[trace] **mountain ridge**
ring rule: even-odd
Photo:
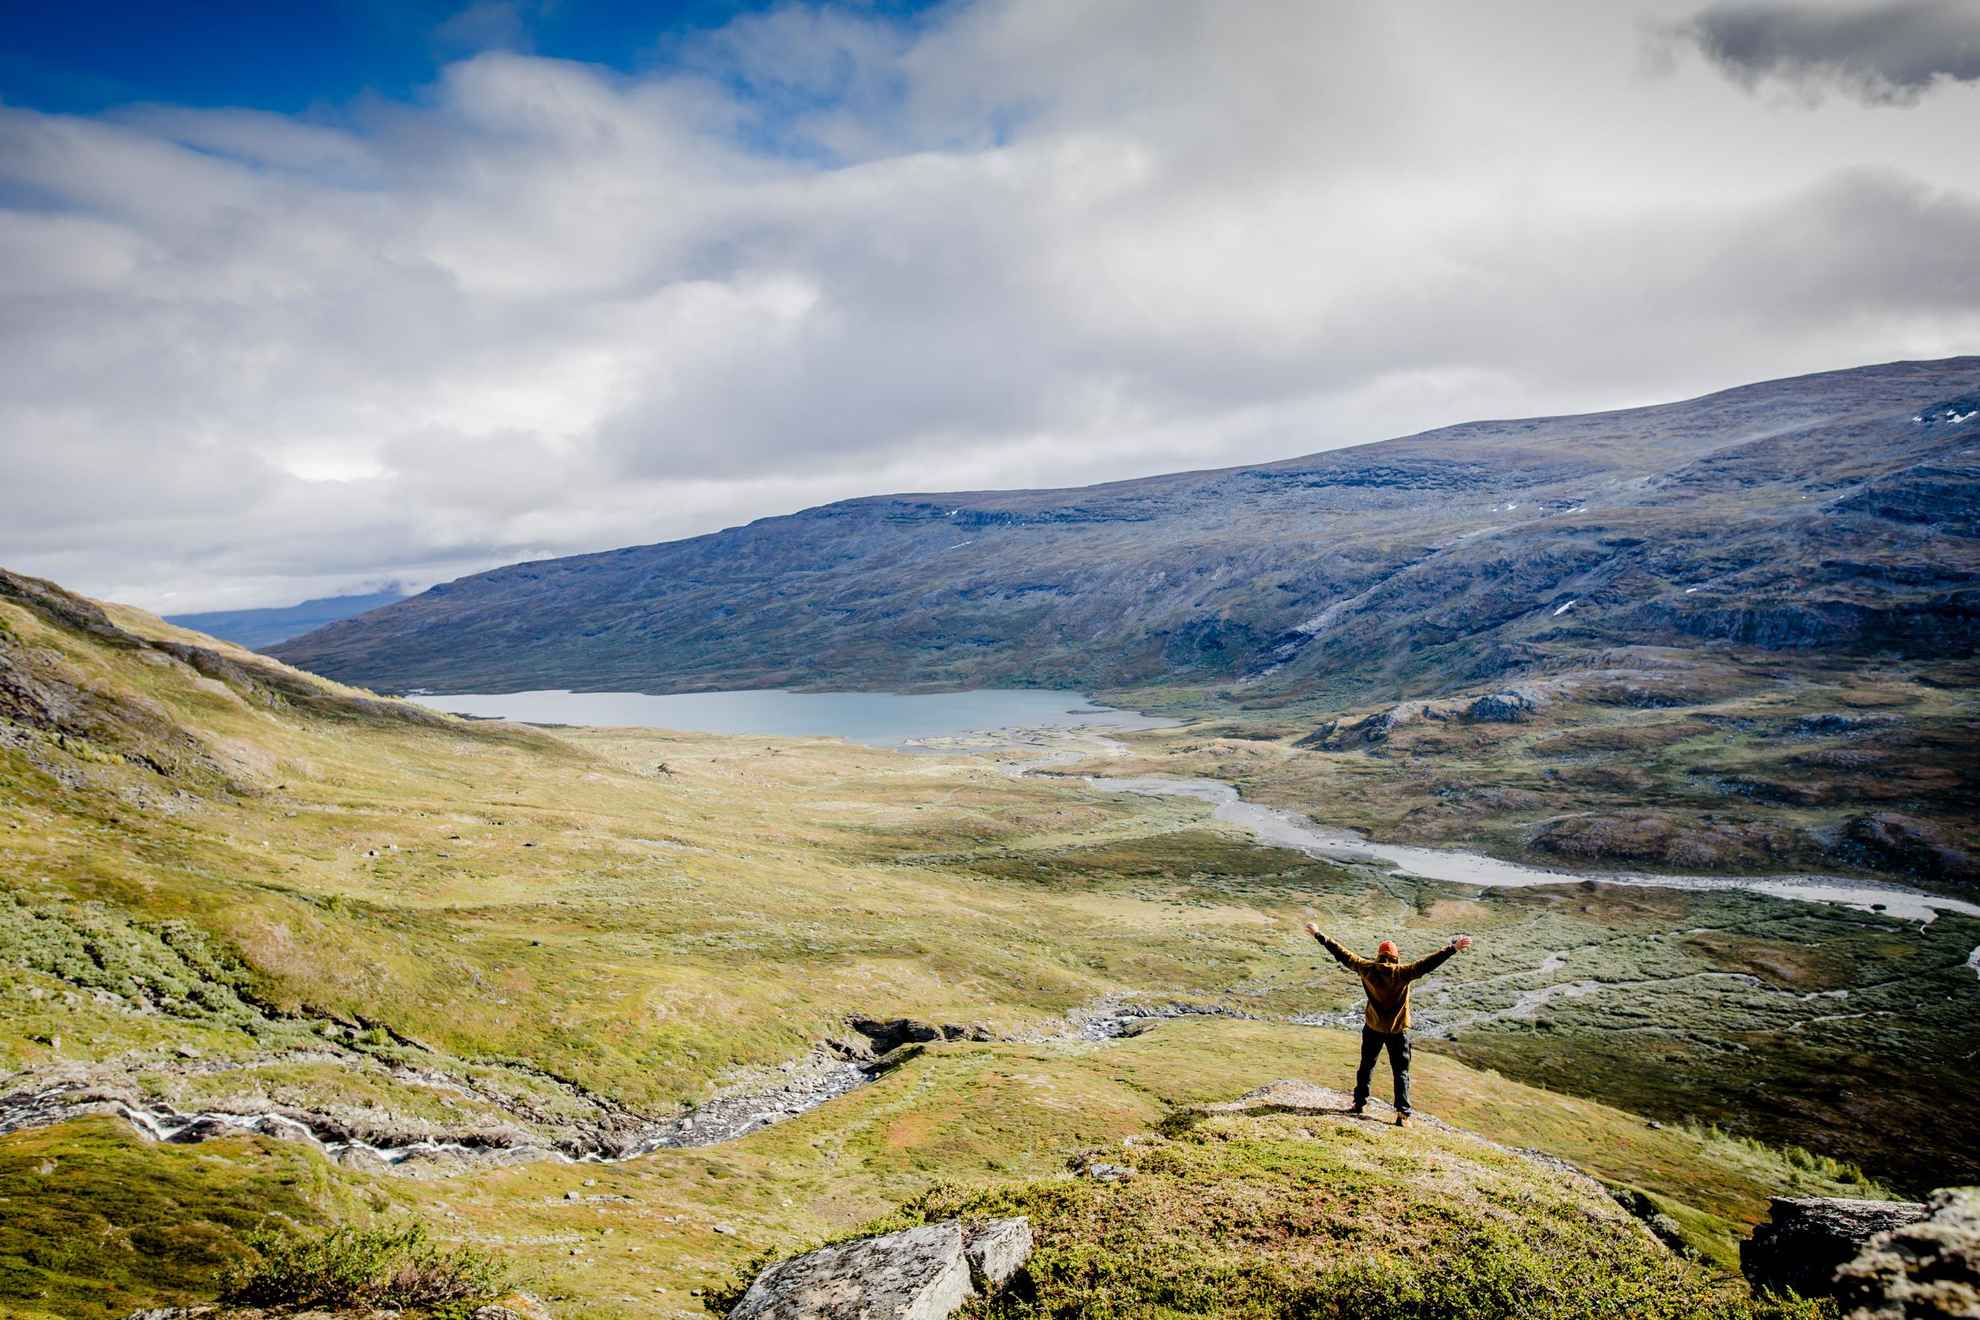
[[[1264,464],[1148,477],[1078,489],[867,495],[688,539],[496,568],[286,642],[271,653],[332,677],[387,689],[515,690],[531,687],[680,691],[759,686],[932,687],[994,683],[1112,690],[1175,682],[1259,684],[1262,693],[1332,687],[1355,696],[1420,694],[1546,664],[1561,653],[1619,644],[1930,650],[1978,636],[1972,525],[1980,474],[1964,429],[1980,403],[1980,357],[1852,369],[1745,386],[1681,402],[1567,417],[1477,422]]]
[[[313,598],[288,606],[182,613],[163,616],[166,622],[253,649],[275,645],[321,627],[404,599],[406,593],[396,582],[380,591]]]

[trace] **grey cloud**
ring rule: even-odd
[[[1708,7],[1674,30],[1674,37],[1694,45],[1729,76],[1749,88],[1776,79],[1812,94],[1833,89],[1869,104],[1910,105],[1938,82],[1980,81],[1980,5],[1968,0],[1854,0],[1840,4],[1781,3],[1730,0]]]

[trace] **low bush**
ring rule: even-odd
[[[225,1302],[264,1306],[366,1306],[397,1309],[412,1308],[445,1315],[497,1297],[508,1285],[508,1270],[497,1258],[470,1247],[445,1248],[432,1241],[422,1225],[409,1224],[374,1228],[343,1226],[317,1233],[264,1226],[246,1236],[250,1256],[230,1268],[222,1284]]]

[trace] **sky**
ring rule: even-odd
[[[672,539],[857,494],[1066,485],[1287,457],[1480,417],[1552,414],[1656,402],[1800,372],[1980,350],[1980,0],[1506,0],[951,0],[941,3],[607,5],[578,0],[174,6],[0,3],[0,564],[160,611],[270,606],[398,581],[418,588],[506,562]]]

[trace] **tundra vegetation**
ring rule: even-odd
[[[559,686],[656,692],[759,686],[1029,685],[1114,693],[1131,706],[1192,713],[1230,735],[1213,753],[1254,776],[1248,785],[1397,836],[1487,844],[1572,866],[1734,871],[1863,869],[1905,881],[1980,889],[1980,667],[1979,357],[1887,364],[1755,384],[1677,403],[1590,415],[1482,421],[1254,466],[1171,474],[1080,489],[885,495],[840,502],[697,538],[494,569],[284,643],[282,657],[347,681],[485,692]]]
[[[489,1252],[569,1315],[698,1314],[743,1261],[901,1215],[1008,1204],[1037,1210],[1050,1273],[1039,1305],[1189,1312],[1234,1260],[1177,1265],[1168,1230],[1126,1228],[1078,1261],[1067,1253],[1082,1223],[1210,1186],[1182,1219],[1209,1237],[1232,1221],[1270,1245],[1247,1287],[1311,1267],[1344,1291],[1391,1287],[1408,1314],[1439,1314],[1438,1271],[1467,1264],[1520,1298],[1533,1277],[1512,1230],[1529,1211],[1596,1290],[1747,1305],[1724,1275],[1738,1238],[1779,1191],[1878,1195],[1972,1177],[1970,1064],[1980,923],[1949,915],[1921,929],[1884,915],[1742,895],[1580,885],[1486,893],[1260,847],[1217,826],[1198,804],[1100,793],[1073,779],[1010,775],[994,758],[627,730],[533,730],[425,714],[11,574],[0,585],[0,1089],[12,1116],[43,1090],[90,1088],[184,1111],[295,1112],[374,1143],[435,1137],[480,1150],[600,1150],[729,1086],[774,1077],[858,1013],[981,1026],[986,1039],[939,1041],[838,1100],[718,1145],[669,1147],[623,1162],[486,1162],[446,1155],[389,1170],[272,1133],[227,1131],[195,1144],[160,1143],[100,1114],[0,1134],[0,1312],[27,1317],[122,1316],[138,1305],[215,1296],[225,1278],[306,1278],[415,1223],[423,1250]],[[1571,1231],[1568,1212],[1506,1164],[1501,1203],[1432,1212],[1440,1133],[1380,1134],[1273,1117],[1175,1118],[1289,1074],[1337,1082],[1352,1070],[1354,1035],[1285,1018],[1350,1016],[1354,990],[1298,930],[1311,914],[1344,940],[1430,947],[1463,928],[1481,945],[1425,990],[1419,1105],[1458,1127],[1570,1161],[1675,1223],[1689,1260],[1652,1256],[1620,1218]],[[1240,1016],[1179,1019],[1112,1041],[1066,1032],[1067,1015],[1119,995],[1218,1005]],[[1185,732],[1137,742],[1137,754],[1182,768],[1222,756],[1297,764],[1292,744]],[[1064,1184],[1068,1157],[1153,1133],[1165,1155],[1120,1192]],[[1265,1208],[1290,1196],[1303,1220],[1272,1219]]]

